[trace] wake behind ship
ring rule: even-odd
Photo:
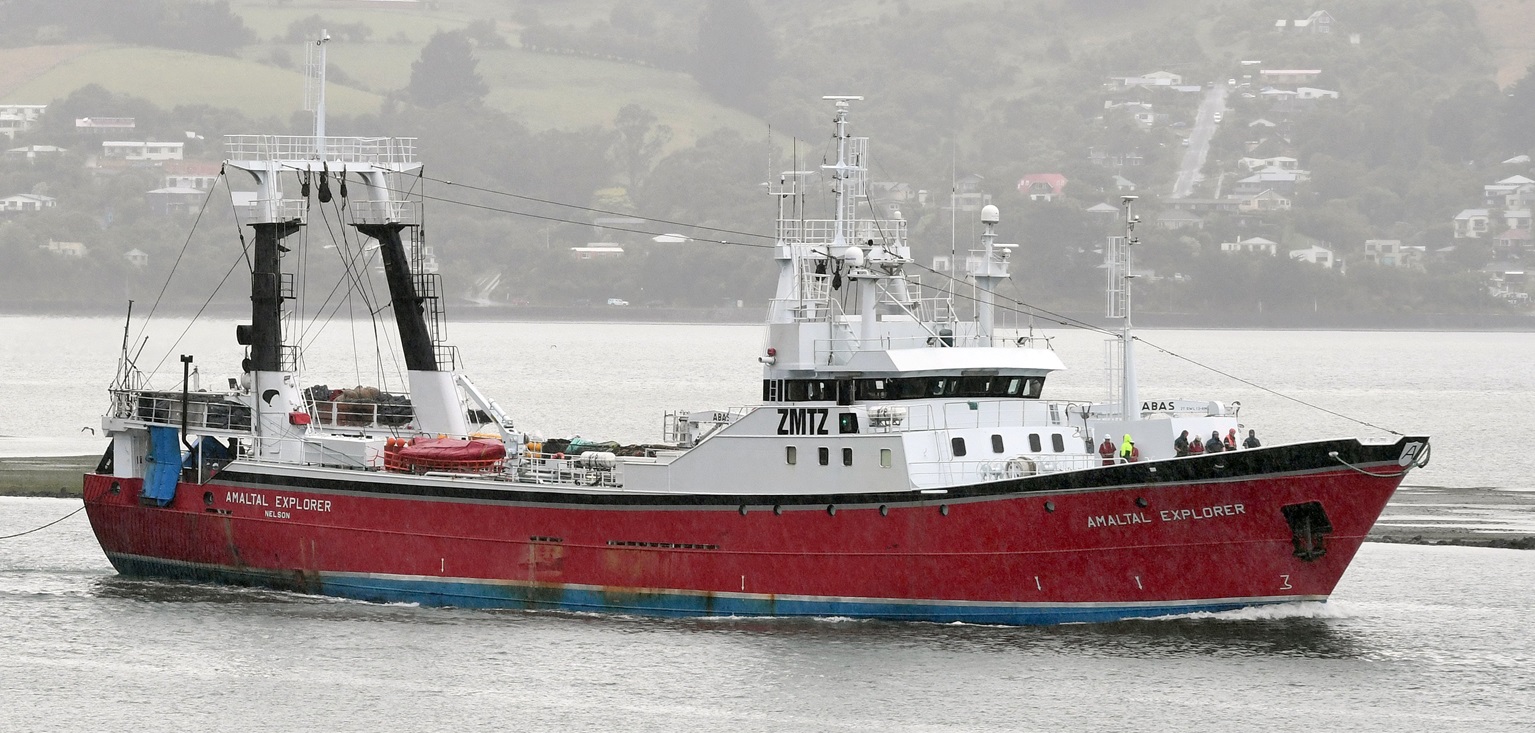
[[[972,316],[962,316],[951,288],[936,290],[913,275],[905,220],[876,218],[866,202],[868,139],[849,134],[851,97],[831,97],[837,160],[818,171],[790,171],[770,188],[780,207],[773,254],[779,272],[763,354],[762,404],[753,407],[668,413],[662,443],[629,447],[545,438],[523,430],[461,370],[457,352],[441,338],[440,283],[425,262],[418,200],[394,198],[420,164],[409,139],[305,136],[234,136],[225,166],[251,175],[259,187],[251,210],[251,321],[234,335],[247,357],[228,391],[193,391],[185,375],[178,390],[152,391],[125,352],[104,426],[112,442],[99,467],[83,479],[87,513],[102,548],[120,574],[282,588],[366,600],[493,608],[556,609],[662,615],[840,616],[1020,624],[1118,619],[1327,598],[1403,476],[1427,458],[1427,437],[1325,440],[1179,457],[1170,448],[1179,432],[1225,434],[1238,427],[1235,407],[1209,400],[1139,400],[1135,392],[1128,272],[1136,218],[1127,200],[1127,233],[1109,244],[1110,314],[1123,319],[1116,393],[1099,405],[1046,400],[1045,382],[1063,363],[1049,346],[1004,334],[995,325],[995,287],[1009,276],[1011,246],[995,242],[996,206],[979,212],[986,230],[966,269],[977,294]],[[377,245],[408,374],[409,396],[307,390],[291,328],[294,253],[285,242],[303,229],[309,180],[351,181],[350,226]],[[806,218],[802,194],[826,180],[836,193],[830,218]],[[1133,439],[1139,456],[1097,450]]]

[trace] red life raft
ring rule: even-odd
[[[502,441],[490,439],[418,438],[410,440],[391,438],[386,442],[385,455],[385,468],[389,471],[414,473],[418,474],[434,471],[461,473],[491,473],[499,471],[506,454]]]

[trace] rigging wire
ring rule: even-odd
[[[137,341],[145,333],[183,258],[187,251],[203,215],[212,196],[217,187],[218,180],[225,180],[224,169],[222,165],[215,184],[209,187],[181,249],[176,258],[149,312],[146,316],[140,330],[133,340]]]

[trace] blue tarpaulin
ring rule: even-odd
[[[181,446],[178,429],[173,427],[150,426],[150,449],[147,458],[147,471],[142,496],[155,500],[161,506],[167,505],[174,498],[178,481],[180,477],[182,464]]]

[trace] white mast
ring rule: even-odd
[[[849,194],[847,182],[855,168],[847,162],[848,145],[847,120],[850,101],[861,101],[863,96],[829,95],[822,98],[836,103],[835,133],[838,148],[836,165],[821,167],[830,171],[835,182],[836,204],[833,239],[829,256],[840,257],[842,248],[850,242],[849,230],[855,217],[856,199]]]
[[[1126,232],[1124,242],[1123,292],[1124,316],[1122,335],[1122,391],[1121,419],[1128,421],[1139,418],[1140,414],[1134,366],[1131,283],[1133,278],[1132,263],[1132,247],[1139,242],[1133,233],[1138,220],[1133,211],[1133,203],[1138,197],[1131,195],[1123,196],[1126,220]]]
[[[325,101],[326,43],[331,39],[327,31],[322,29],[320,36],[315,42],[307,46],[306,61],[305,110],[314,112],[314,135],[315,153],[318,158],[324,159],[326,155],[326,114]]]

